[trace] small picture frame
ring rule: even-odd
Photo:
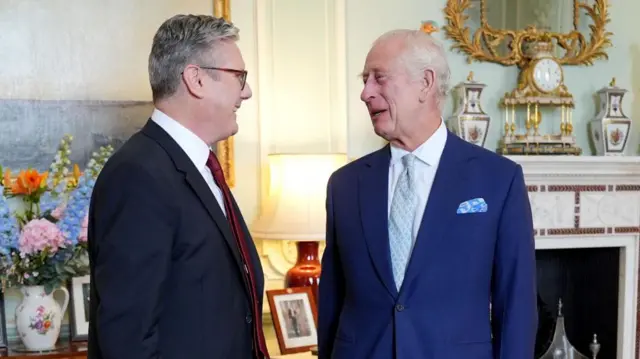
[[[281,354],[290,354],[310,351],[317,346],[317,310],[311,287],[284,288],[283,289],[269,290],[266,293],[275,330]]]
[[[7,348],[8,346],[8,341],[6,327],[6,316],[4,298],[4,294],[2,290],[0,290],[0,348]]]
[[[71,341],[85,341],[88,339],[89,323],[89,311],[90,289],[90,275],[79,277],[74,277],[69,284],[70,300],[69,322]]]

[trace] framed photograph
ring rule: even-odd
[[[312,292],[311,287],[299,287],[295,288],[291,288],[272,290],[266,292],[275,329],[281,353],[286,354],[296,353],[309,351],[313,348],[317,346],[317,311]]]
[[[6,315],[4,301],[4,294],[0,289],[0,348],[7,348],[8,344],[7,342],[6,321]]]
[[[71,338],[72,341],[84,341],[88,339],[89,321],[90,280],[90,275],[72,278],[69,290],[70,294],[69,317],[69,322]]]

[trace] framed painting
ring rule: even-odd
[[[18,2],[10,2],[0,18],[0,47],[12,54],[0,70],[0,82],[6,85],[0,88],[0,148],[1,154],[0,165],[14,174],[29,167],[41,172],[48,170],[54,158],[61,139],[68,134],[73,136],[69,161],[84,169],[92,153],[101,146],[110,144],[116,149],[145,124],[153,110],[146,71],[149,51],[153,34],[162,21],[178,10],[185,13],[211,12],[212,5],[215,15],[230,19],[230,0],[203,0],[186,5],[176,0],[165,2],[163,6],[155,6],[153,0],[141,0],[137,10],[124,14],[108,11],[98,22],[91,16],[79,17],[53,2],[41,2],[37,0],[27,0]],[[217,143],[213,149],[218,155],[229,186],[235,187],[234,150],[233,138]],[[99,3],[83,2],[82,12],[103,11]],[[95,34],[92,38],[77,32],[78,27]],[[145,22],[129,21],[144,15],[148,15]],[[126,0],[116,0],[117,4],[129,5]],[[19,21],[29,17],[29,22]]]
[[[79,277],[75,277],[70,281],[68,290],[70,294],[69,309],[69,321],[70,337],[72,341],[84,341],[88,339],[89,321],[90,282],[90,275]]]
[[[4,294],[1,289],[0,292],[0,348],[6,348],[8,347],[7,336],[6,319],[6,315],[4,301]]]
[[[282,354],[288,354],[304,352],[309,352],[317,346],[317,309],[313,297],[312,290],[309,286],[283,289],[269,290],[266,292],[269,304],[271,314],[280,350]]]

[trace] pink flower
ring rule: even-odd
[[[36,219],[27,223],[24,227],[20,235],[19,242],[19,248],[22,253],[31,254],[44,250],[45,248],[49,248],[51,252],[55,252],[60,248],[65,246],[65,239],[63,234],[55,224],[45,219]]]
[[[51,216],[57,220],[60,220],[66,208],[66,203],[65,205],[64,203],[60,205],[51,212]]]
[[[88,237],[88,215],[86,215],[83,220],[80,233],[78,239],[79,242],[86,242]]]

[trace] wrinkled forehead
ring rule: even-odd
[[[372,73],[387,73],[399,71],[399,58],[405,50],[404,44],[394,37],[377,43],[373,46],[367,55],[363,69],[362,75],[365,76]]]

